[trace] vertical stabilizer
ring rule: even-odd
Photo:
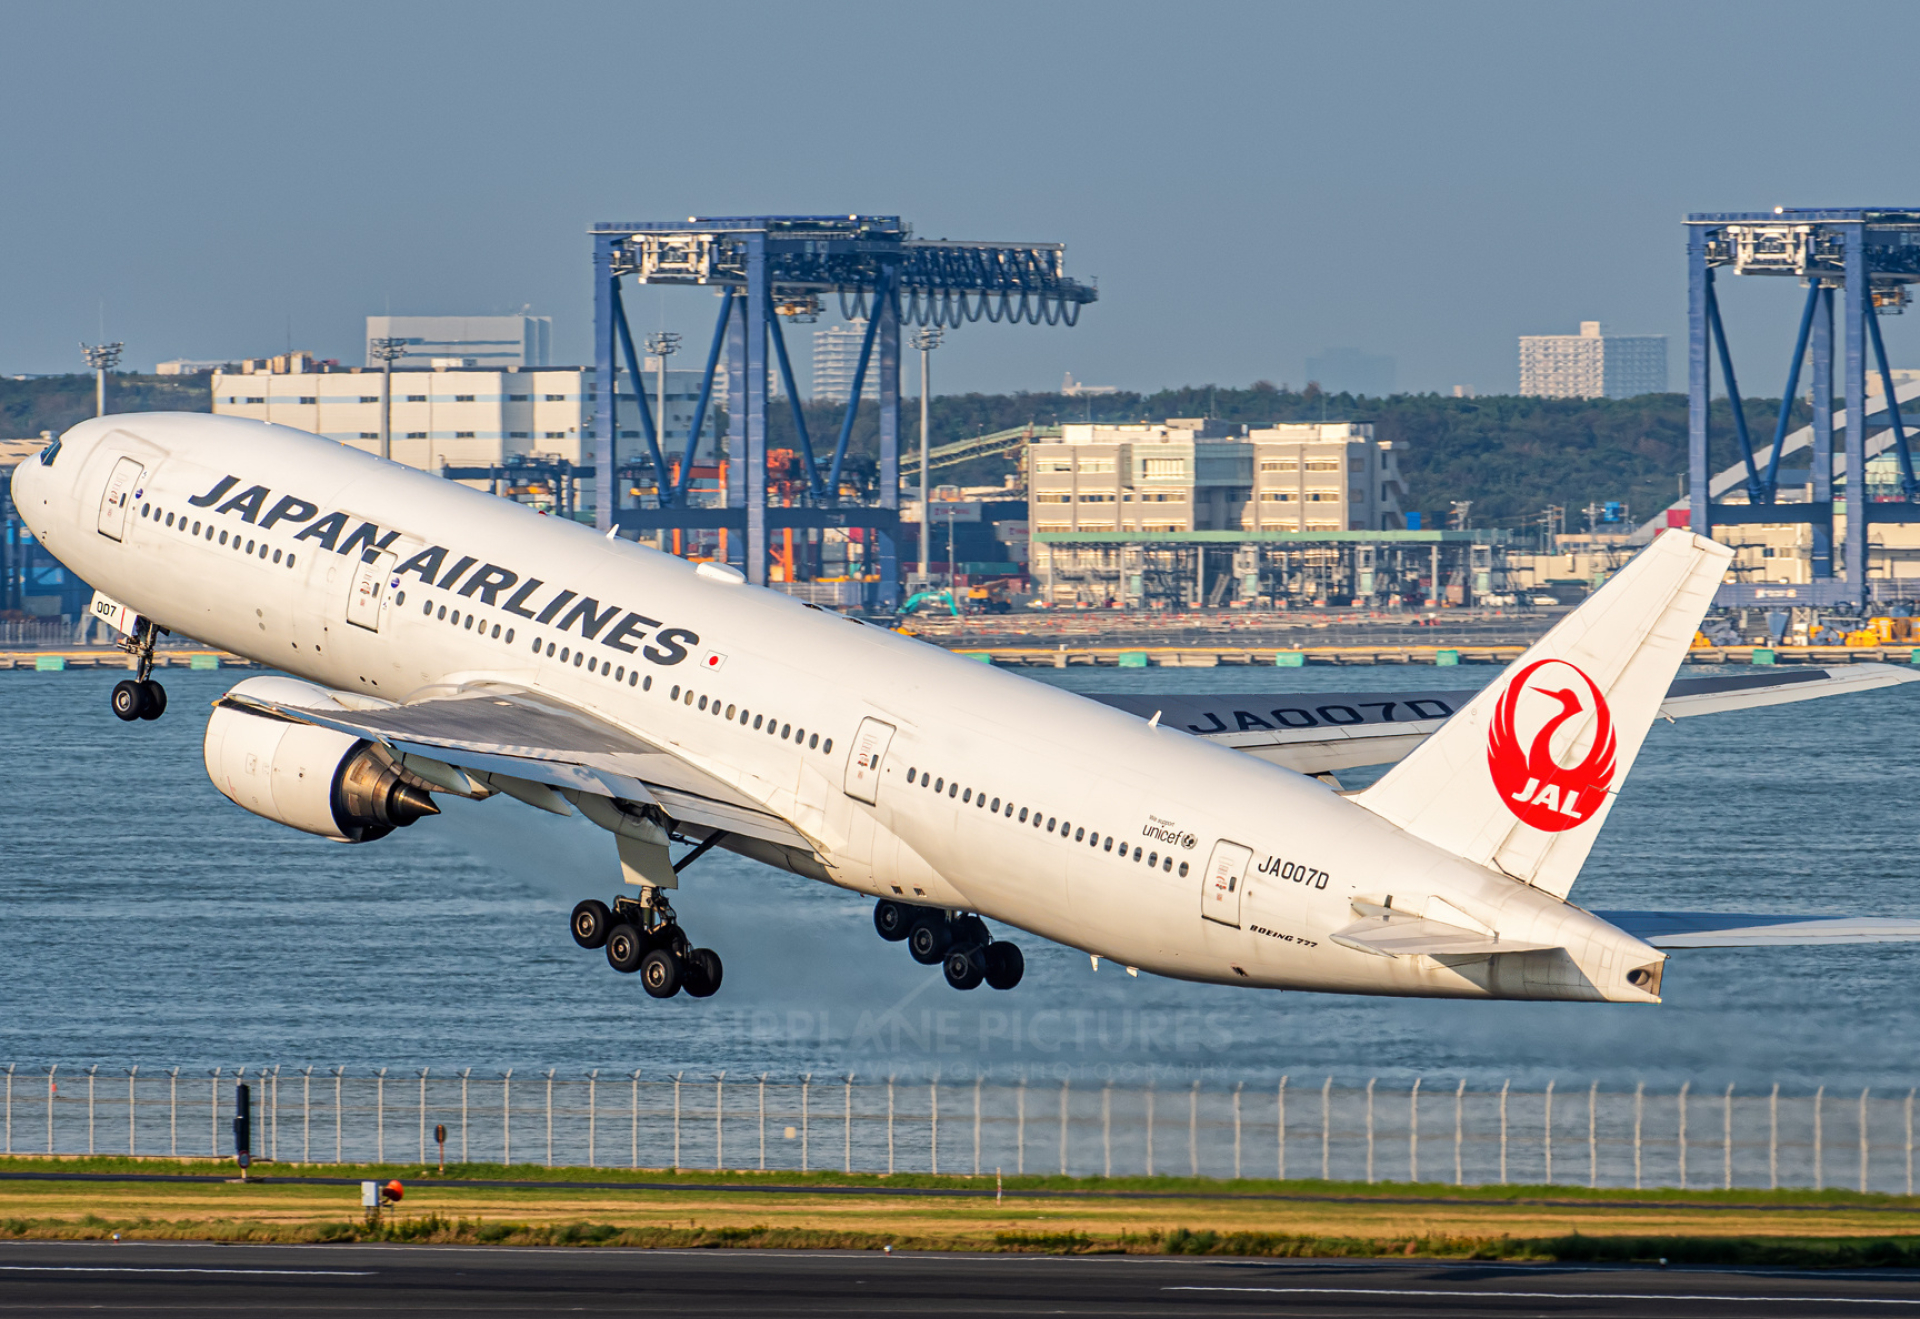
[[[1570,891],[1733,555],[1729,548],[1675,529],[1660,536],[1588,601],[1561,622],[1378,783],[1354,800],[1417,837],[1562,897]]]

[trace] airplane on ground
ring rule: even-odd
[[[579,813],[611,834],[627,891],[574,908],[571,933],[657,997],[713,994],[724,967],[681,928],[668,898],[690,866],[715,846],[874,898],[875,928],[961,989],[1016,986],[1025,960],[988,917],[1139,972],[1238,986],[1392,995],[1657,1003],[1667,948],[1920,940],[1920,920],[1584,910],[1567,898],[1654,720],[1905,682],[1913,675],[1886,665],[1675,680],[1731,551],[1682,530],[1664,534],[1480,693],[1083,698],[748,584],[728,565],[684,561],[287,427],[208,415],[140,414],[83,421],[18,468],[14,503],[43,546],[99,590],[93,612],[122,633],[138,672],[113,690],[114,713],[129,721],[159,717],[166,695],[150,675],[157,636],[183,633],[281,671],[244,680],[215,702],[203,743],[208,772],[219,791],[252,813],[338,842],[368,843],[438,812],[433,796],[506,797],[561,816]],[[1393,768],[1357,794],[1315,776],[1382,762]]]

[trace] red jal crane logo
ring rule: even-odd
[[[1614,775],[1617,742],[1608,704],[1596,684],[1579,668],[1565,661],[1548,659],[1527,666],[1509,683],[1495,710],[1488,741],[1488,763],[1493,783],[1506,805],[1522,823],[1546,832],[1562,832],[1587,822],[1599,809]],[[1578,764],[1564,767],[1553,758],[1553,741],[1564,726],[1590,712],[1592,732],[1588,750]],[[1524,700],[1529,722],[1543,714],[1547,716],[1524,747],[1518,723]]]

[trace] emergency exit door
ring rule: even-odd
[[[396,582],[392,575],[398,558],[390,551],[364,557],[353,565],[346,611],[346,622],[377,633],[381,630],[386,594]]]
[[[1245,880],[1245,871],[1252,855],[1250,848],[1223,840],[1216,844],[1202,879],[1202,913],[1204,918],[1238,928],[1241,924],[1241,901]]]
[[[97,529],[101,534],[116,541],[122,541],[129,508],[140,488],[144,467],[138,459],[122,456],[116,462],[107,481],[98,515]]]

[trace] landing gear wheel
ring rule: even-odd
[[[611,912],[604,902],[593,899],[580,902],[573,910],[570,921],[572,937],[579,946],[585,949],[596,949],[606,945],[613,922]]]
[[[654,998],[664,999],[672,997],[681,987],[682,972],[677,960],[670,952],[656,947],[645,954],[639,964],[642,983],[647,993]]]
[[[623,922],[613,926],[604,936],[607,958],[610,965],[618,972],[631,973],[641,968],[647,955],[646,946],[640,933],[629,924]]]
[[[912,926],[907,939],[909,950],[914,960],[924,965],[934,965],[942,961],[951,945],[952,937],[943,914],[935,913],[929,916],[924,916]]]
[[[1024,958],[1017,946],[1011,943],[997,942],[986,947],[984,954],[985,967],[984,978],[988,985],[997,990],[1010,990],[1019,984],[1024,974]]]
[[[144,720],[156,720],[163,715],[167,707],[167,697],[164,687],[157,681],[147,678],[138,684],[144,691],[146,698],[146,705],[140,712],[139,717]]]
[[[945,977],[950,986],[957,990],[970,990],[979,986],[984,978],[981,954],[988,950],[956,948],[947,954],[943,966]]]
[[[712,949],[694,949],[683,964],[681,986],[689,996],[704,998],[713,995],[720,987],[723,975],[723,967],[717,954]]]
[[[111,696],[111,704],[114,714],[122,720],[130,722],[141,718],[149,700],[144,684],[131,680],[122,680],[114,686]]]
[[[913,913],[909,906],[882,898],[875,906],[873,917],[876,930],[882,938],[890,942],[896,942],[906,939],[910,931]]]

